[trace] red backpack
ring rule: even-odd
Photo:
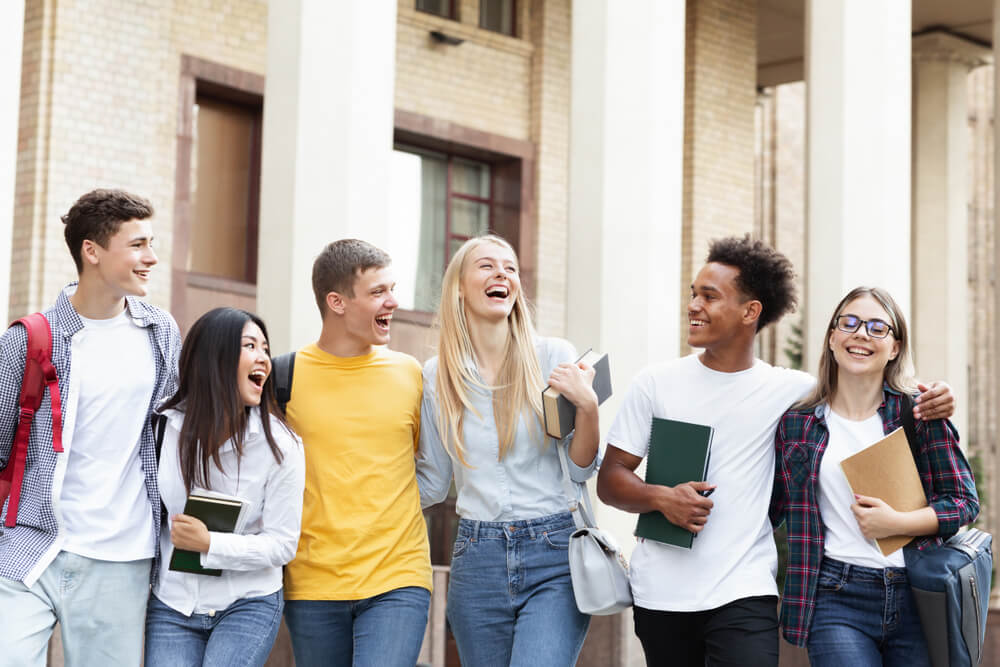
[[[5,523],[6,527],[15,527],[32,421],[42,401],[45,387],[49,387],[52,418],[52,445],[55,452],[63,452],[61,440],[62,423],[61,404],[56,371],[51,362],[52,344],[51,330],[47,319],[39,312],[14,321],[11,325],[19,324],[25,327],[27,334],[26,358],[19,399],[19,421],[6,466],[0,473],[0,508],[9,495]]]

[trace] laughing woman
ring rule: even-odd
[[[265,663],[277,633],[282,616],[282,566],[294,557],[299,536],[304,484],[304,457],[301,444],[276,413],[265,323],[251,313],[231,308],[217,308],[199,318],[186,337],[180,358],[180,389],[160,410],[166,418],[158,477],[161,495],[169,517],[160,539],[161,567],[147,610],[145,654],[146,666],[244,665],[257,666]],[[248,503],[242,534],[209,532],[202,521],[182,513],[189,493],[207,491],[236,496]],[[223,570],[220,577],[167,570],[174,547],[201,553],[201,566]]]
[[[568,566],[568,541],[575,525],[568,508],[557,447],[567,447],[571,479],[584,482],[595,470],[599,433],[596,395],[591,387],[593,368],[575,365],[576,353],[567,341],[536,337],[521,287],[516,255],[507,241],[492,235],[468,240],[452,257],[443,278],[439,354],[424,367],[421,435],[416,468],[424,507],[442,501],[448,494],[453,474],[457,492],[456,509],[461,518],[452,558],[447,613],[463,665],[543,665],[561,667],[575,664],[590,620],[576,609]],[[577,407],[575,434],[558,443],[544,434],[541,418],[541,393],[547,381]]]
[[[942,419],[916,422],[916,466],[930,506],[914,511],[900,513],[878,498],[853,495],[838,463],[900,427],[904,394],[914,395],[917,385],[905,375],[909,365],[907,325],[894,299],[883,289],[862,287],[852,290],[837,306],[824,337],[817,387],[811,396],[783,416],[776,434],[776,476],[772,519],[785,518],[788,534],[789,558],[781,611],[782,629],[787,641],[808,648],[811,665],[819,667],[830,665],[919,667],[931,664],[907,578],[902,549],[884,557],[872,539],[901,535],[917,537],[914,546],[921,549],[937,544],[977,517],[979,506],[972,474],[958,444],[958,435],[951,423]]]

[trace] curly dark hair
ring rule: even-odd
[[[786,257],[764,242],[753,238],[748,234],[743,237],[729,237],[711,241],[707,262],[724,264],[738,269],[737,284],[741,291],[762,303],[762,311],[757,323],[757,331],[777,321],[787,313],[794,311],[797,304],[797,296],[794,282],[795,274],[792,264]]]

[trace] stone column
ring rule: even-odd
[[[609,0],[574,2],[573,15],[569,208],[567,336],[579,346],[610,352],[614,394],[602,410],[602,422],[608,426],[633,376],[648,363],[676,357],[679,349],[682,170],[684,95],[684,3],[649,0],[624,4]],[[635,520],[631,515],[619,522],[619,535],[627,539]]]
[[[953,420],[961,434],[966,434],[969,407],[968,376],[968,202],[969,197],[967,80],[969,69],[988,62],[989,49],[947,33],[936,32],[913,37],[913,149],[912,304],[911,337],[915,364],[919,377],[930,380],[941,379],[948,381],[956,393],[958,405]]]
[[[344,237],[359,237],[383,247],[387,239],[388,217],[385,176],[389,171],[393,138],[393,103],[397,3],[393,0],[339,3],[322,0],[293,0],[269,7],[267,75],[264,112],[258,286],[258,308],[269,324],[272,349],[280,353],[316,338],[321,323],[311,288],[311,264],[325,243]]]
[[[0,321],[6,323],[8,319],[13,222],[17,154],[23,31],[25,5],[24,0],[11,0],[0,4],[0,162]]]
[[[569,225],[567,263],[567,337],[583,348],[589,346],[609,354],[614,393],[600,411],[605,433],[630,383],[640,369],[651,363],[676,357],[680,348],[681,241],[684,117],[685,2],[586,0],[573,3],[569,166]],[[630,613],[611,617],[596,617],[584,652],[590,665],[623,665],[641,662],[641,650],[633,635]],[[630,552],[635,516],[596,503],[597,521]]]
[[[911,4],[907,1],[870,3],[863,0],[806,0],[806,34],[807,130],[806,169],[807,215],[807,273],[804,299],[805,319],[804,336],[805,368],[814,372],[831,312],[844,293],[861,284],[886,287],[908,315],[910,311],[910,236]]]

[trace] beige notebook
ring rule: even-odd
[[[854,494],[880,498],[897,511],[913,511],[927,506],[928,504],[908,442],[902,428],[898,428],[886,437],[857,453],[841,461],[841,467]],[[909,536],[893,536],[875,540],[883,555],[888,555],[909,543],[913,538]]]

